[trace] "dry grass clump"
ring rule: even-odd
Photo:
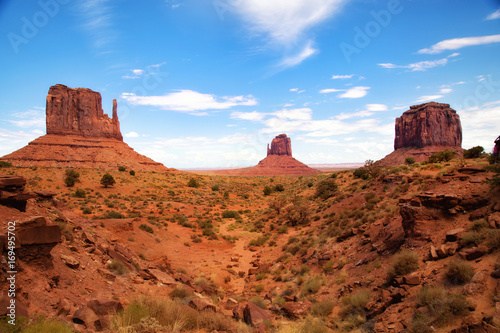
[[[319,318],[306,317],[306,318],[300,321],[289,323],[290,324],[280,326],[275,333],[326,333],[331,332],[325,324],[324,321]]]
[[[235,327],[235,323],[229,318],[221,314],[210,312],[199,312],[184,305],[180,302],[163,298],[149,297],[143,296],[134,300],[126,307],[124,311],[117,314],[111,319],[111,326],[114,331],[121,332],[128,332],[132,331],[149,332],[163,331],[168,332],[180,332],[204,329],[208,331],[232,331]]]
[[[393,259],[392,265],[393,266],[389,268],[388,275],[390,281],[396,276],[401,275],[405,275],[415,271],[419,268],[419,261],[418,254],[415,252],[410,250],[404,249],[395,255]]]
[[[453,284],[458,285],[464,284],[469,282],[472,278],[474,274],[474,268],[467,262],[463,260],[457,259],[450,262],[446,271],[445,274],[447,281]]]
[[[331,314],[335,305],[335,302],[331,300],[328,300],[319,302],[313,304],[310,311],[312,315],[317,316],[327,316]]]

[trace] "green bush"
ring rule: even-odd
[[[75,197],[80,198],[85,198],[86,196],[86,191],[82,189],[77,189],[74,194]]]
[[[250,299],[250,303],[251,302],[256,305],[260,308],[265,310],[266,308],[267,310],[267,304],[264,299],[259,296],[254,296]]]
[[[199,188],[201,185],[198,180],[194,178],[190,178],[190,180],[189,180],[187,185],[188,187]]]
[[[240,219],[241,217],[240,215],[237,211],[227,210],[223,212],[222,215],[223,218],[233,218]]]
[[[126,217],[122,214],[113,210],[109,211],[108,210],[104,216],[105,219],[122,219]]]
[[[139,228],[144,231],[148,232],[149,233],[154,233],[154,231],[152,227],[148,225],[144,224],[140,224]]]
[[[264,195],[267,196],[271,194],[272,194],[273,191],[271,187],[269,186],[265,186],[263,192]]]
[[[354,315],[360,315],[364,316],[365,312],[365,308],[371,298],[371,292],[368,290],[361,290],[350,296],[343,297],[342,300],[343,305],[339,311],[339,315],[344,319]]]
[[[220,189],[219,185],[216,184],[212,186],[211,189],[211,190],[215,192],[220,190]]]
[[[100,181],[101,185],[102,185],[107,188],[109,186],[111,186],[115,184],[116,182],[112,175],[108,173],[107,173],[103,175]]]
[[[445,272],[445,276],[448,281],[449,282],[456,285],[459,285],[467,283],[471,280],[474,274],[474,269],[468,262],[458,259],[456,259],[451,261],[448,265],[447,269]]]
[[[405,164],[410,165],[416,164],[414,163],[416,162],[415,159],[413,157],[406,157],[405,162]]]
[[[323,277],[319,276],[315,276],[306,281],[302,287],[300,292],[300,296],[304,296],[317,293],[324,284],[325,283],[325,279]]]
[[[118,170],[121,172],[122,172],[126,171],[126,167],[124,166],[118,166]]]
[[[464,295],[460,294],[449,294],[443,287],[429,286],[424,286],[417,295],[416,300],[418,306],[427,306],[430,314],[433,319],[432,323],[439,325],[445,324],[455,317],[460,316],[465,316],[468,314],[469,310],[468,310],[470,303]]]
[[[134,170],[130,170],[129,173],[131,176],[135,176],[136,172]]]
[[[328,300],[326,301],[318,302],[313,304],[310,311],[312,315],[319,316],[327,316],[331,314],[335,305],[335,301]]]
[[[337,191],[338,187],[336,183],[334,178],[329,177],[321,181],[317,184],[315,193],[315,197],[318,198],[325,200],[333,196],[334,196]]]
[[[476,146],[469,149],[466,149],[464,152],[463,157],[467,159],[479,158],[484,152],[484,148],[481,146]]]
[[[394,255],[391,271],[390,269],[389,274],[394,276],[401,275],[405,275],[415,271],[419,268],[419,260],[418,255],[416,252],[409,250],[405,249]]]
[[[276,186],[275,184],[274,191],[279,192],[283,192],[285,189],[283,184],[277,184]]]
[[[12,163],[11,163],[7,161],[0,161],[0,168],[5,167],[12,167]]]
[[[457,152],[455,151],[451,151],[447,149],[444,150],[433,154],[429,157],[429,163],[437,163],[442,162],[449,161],[455,156]]]
[[[66,177],[64,181],[65,185],[68,187],[73,187],[76,183],[80,181],[79,179],[80,175],[78,172],[73,169],[67,169],[65,172]]]

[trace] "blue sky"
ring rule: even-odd
[[[64,0],[20,1],[9,0],[0,2],[0,73],[0,156],[22,147],[45,132],[45,98],[50,86],[59,83],[72,87],[86,87],[102,93],[104,111],[110,115],[114,98],[118,99],[118,112],[125,141],[136,150],[170,167],[189,168],[239,167],[254,165],[266,155],[266,146],[276,134],[286,133],[291,137],[294,157],[307,164],[346,163],[380,159],[393,150],[394,122],[409,106],[433,100],[451,105],[461,116],[465,149],[480,144],[490,151],[494,140],[500,133],[500,2],[492,0],[467,1],[463,0],[212,0],[86,1]]]

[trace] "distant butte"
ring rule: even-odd
[[[291,140],[286,134],[280,134],[273,139],[270,146],[267,146],[267,157],[260,161],[257,166],[229,171],[225,171],[222,173],[246,176],[258,176],[281,175],[312,175],[320,173],[320,171],[312,168],[292,157]]]
[[[449,104],[430,102],[422,104],[411,106],[410,109],[403,113],[401,117],[396,118],[395,129],[394,151],[380,161],[384,165],[394,165],[404,163],[406,157],[413,157],[417,162],[421,162],[427,159],[433,153],[447,149],[457,151],[460,156],[464,150],[461,148],[462,140],[462,131],[460,118],[454,109],[450,108]]]
[[[124,142],[120,129],[117,110],[117,103],[114,99],[111,120],[102,110],[101,94],[86,88],[70,88],[64,85],[58,84],[50,87],[46,101],[46,128],[47,134],[36,139],[24,147],[10,154],[3,156],[0,160],[9,161],[15,166],[28,167],[36,166],[51,167],[67,167],[84,168],[115,169],[120,165],[136,171],[165,171],[170,170],[163,165],[136,152]]]

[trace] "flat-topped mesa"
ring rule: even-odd
[[[101,94],[86,88],[70,88],[62,84],[58,84],[50,87],[47,97],[46,106],[46,126],[47,134],[66,135],[77,135],[85,137],[98,138],[112,138],[123,141],[123,137],[120,131],[120,127],[117,112],[117,107],[116,100],[113,100],[112,120],[102,110]]]
[[[461,147],[462,141],[462,130],[459,116],[454,109],[450,108],[449,104],[430,102],[422,104],[411,106],[409,110],[403,113],[401,117],[396,118],[394,149],[407,148],[422,148],[432,146]]]
[[[267,150],[267,156],[272,155],[279,155],[292,156],[291,141],[290,137],[289,139],[286,134],[280,134],[273,139],[271,143],[271,147],[269,149],[269,145],[268,143]]]

